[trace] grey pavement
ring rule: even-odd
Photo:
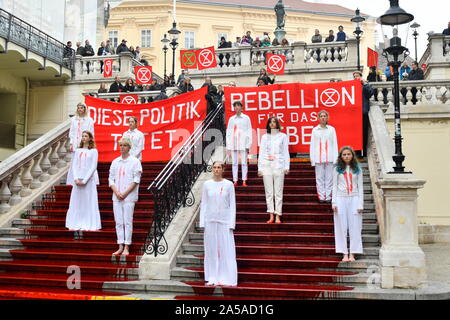
[[[427,273],[427,277],[428,281],[444,282],[450,284],[450,244],[446,243],[435,243],[433,244],[426,244],[420,245],[426,256]]]

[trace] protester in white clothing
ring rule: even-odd
[[[113,255],[117,255],[121,254],[125,256],[129,255],[129,247],[132,243],[133,221],[133,216],[135,204],[138,200],[139,185],[142,173],[142,166],[140,161],[129,153],[132,147],[131,141],[126,138],[122,138],[119,142],[121,156],[115,159],[111,165],[109,175],[109,185],[113,192],[113,208],[115,221],[116,225],[117,241],[119,248]]]
[[[130,154],[135,157],[139,160],[142,161],[142,152],[144,148],[145,142],[145,138],[143,133],[137,129],[138,125],[138,119],[133,116],[128,118],[129,124],[129,130],[127,131],[123,134],[123,138],[126,138],[130,140],[132,145],[132,150],[131,148]]]
[[[340,151],[335,169],[333,175],[333,186],[332,205],[334,213],[334,225],[336,252],[344,254],[342,262],[355,261],[354,254],[363,254],[362,237],[362,215],[364,206],[363,175],[362,170],[357,161],[354,150],[350,147],[343,147]],[[350,248],[347,247],[347,233],[349,233],[350,239]],[[350,256],[348,255],[350,250]]]
[[[233,232],[235,228],[236,210],[235,190],[232,182],[223,178],[223,174],[225,166],[223,162],[214,162],[213,167],[213,179],[205,182],[203,186],[200,215],[200,227],[204,228],[204,272],[207,285],[237,286],[237,268],[235,242]]]
[[[285,175],[289,174],[290,163],[289,144],[289,140],[286,134],[280,132],[281,127],[279,121],[276,117],[270,117],[267,123],[267,134],[263,135],[260,146],[258,162],[258,176],[263,176],[266,197],[267,211],[270,215],[270,219],[266,223],[274,223],[274,214],[277,224],[281,223],[283,197],[284,181]]]
[[[338,156],[338,145],[335,128],[328,124],[329,116],[328,112],[324,111],[318,113],[320,124],[313,129],[311,138],[310,151],[311,166],[315,167],[317,194],[321,203],[326,202],[331,203],[333,180],[333,168]]]
[[[239,100],[233,103],[236,114],[229,119],[226,135],[226,141],[227,153],[232,156],[233,183],[236,187],[238,184],[238,174],[239,158],[241,159],[242,173],[243,186],[247,188],[248,168],[248,163],[247,159],[252,143],[252,127],[250,118],[246,115],[242,113],[243,105]]]
[[[101,221],[98,202],[97,189],[99,182],[99,178],[97,170],[98,154],[92,133],[86,130],[82,134],[82,140],[80,143],[80,148],[76,149],[72,161],[70,177],[66,183],[73,186],[70,199],[69,208],[67,213],[65,227],[72,231],[75,231],[74,238],[77,240],[81,240],[83,236],[82,231],[96,231],[101,229]]]
[[[77,106],[76,116],[72,117],[71,122],[69,133],[70,148],[70,152],[74,152],[75,150],[80,144],[83,131],[87,131],[91,132],[94,137],[95,135],[94,126],[94,122],[89,116],[87,110],[87,106],[83,103],[79,103]]]

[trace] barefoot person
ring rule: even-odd
[[[213,167],[213,179],[206,181],[203,186],[200,215],[200,227],[204,228],[204,249],[205,253],[204,260],[204,266],[205,280],[208,285],[237,286],[237,268],[235,244],[233,232],[235,228],[236,212],[236,203],[234,186],[232,182],[223,178],[224,166],[224,162],[214,162]]]
[[[333,184],[332,205],[334,213],[334,225],[336,253],[341,253],[344,255],[342,261],[346,262],[355,260],[354,254],[363,254],[362,239],[362,217],[364,200],[363,197],[363,172],[356,159],[355,153],[352,148],[347,146],[341,149],[333,175]],[[350,239],[350,257],[347,245],[347,233],[349,233]]]
[[[129,126],[129,130],[127,131],[123,134],[123,138],[127,138],[131,141],[132,147],[130,154],[135,157],[139,160],[142,161],[142,152],[144,148],[145,140],[144,134],[140,131],[137,129],[138,125],[138,118],[133,116],[128,118]]]
[[[315,168],[317,192],[320,203],[326,202],[331,203],[333,180],[333,167],[338,155],[338,145],[335,128],[328,124],[329,116],[328,112],[324,111],[318,113],[320,124],[313,129],[311,138],[310,153],[311,165]]]
[[[238,178],[239,156],[241,160],[243,186],[247,188],[248,166],[247,159],[252,143],[252,127],[250,118],[246,115],[242,113],[243,105],[239,100],[233,103],[236,114],[229,119],[226,134],[226,139],[227,153],[231,154],[233,166],[232,165],[234,186],[238,186]]]
[[[132,146],[130,140],[126,138],[122,138],[119,142],[121,156],[113,161],[110,168],[109,179],[109,185],[113,192],[113,208],[115,221],[116,225],[117,241],[119,248],[113,255],[129,255],[129,246],[132,244],[133,221],[133,216],[135,204],[138,200],[139,185],[142,172],[142,166],[139,160],[130,154]]]
[[[70,199],[69,208],[66,217],[66,222],[65,226],[70,230],[75,232],[74,239],[81,240],[83,236],[82,231],[96,231],[101,229],[101,221],[98,202],[97,189],[99,182],[99,178],[97,170],[98,157],[98,153],[92,133],[88,131],[83,131],[79,148],[75,150],[67,180],[68,184],[73,186]]]
[[[266,125],[267,134],[263,135],[260,146],[258,162],[258,176],[263,177],[267,207],[267,211],[270,215],[270,219],[266,223],[274,223],[274,214],[277,224],[281,223],[280,217],[282,216],[283,192],[285,175],[289,174],[290,163],[289,142],[287,135],[280,132],[281,127],[279,121],[276,117],[270,117]]]

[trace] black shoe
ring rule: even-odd
[[[74,238],[72,239],[76,240],[79,240],[79,236],[78,231],[75,231],[74,234]]]

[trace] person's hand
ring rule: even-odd
[[[289,170],[286,170],[284,171],[285,175],[289,175]]]
[[[334,213],[337,214],[338,212],[338,210],[336,206],[333,206],[332,208]]]
[[[263,176],[263,173],[260,171],[258,171],[258,176],[261,177]]]
[[[119,191],[115,192],[115,194],[118,199],[118,200],[123,201],[124,199],[123,195],[119,192],[117,192]]]
[[[77,179],[75,182],[77,186],[84,186],[85,184],[85,183]]]
[[[73,146],[74,145],[70,144],[70,152],[73,152]]]
[[[358,211],[358,214],[362,214],[363,212],[363,210],[362,209],[358,209],[357,213]]]

